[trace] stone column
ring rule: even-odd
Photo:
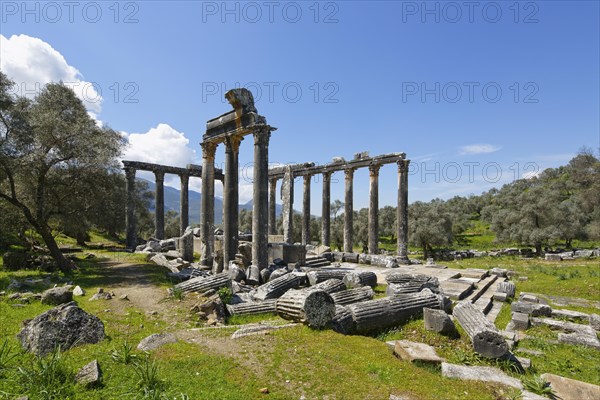
[[[409,160],[400,160],[398,163],[398,195],[397,218],[397,226],[398,230],[397,235],[397,241],[398,255],[401,260],[407,262],[409,261],[408,256],[408,174]]]
[[[276,207],[276,191],[277,179],[273,178],[274,179],[270,179],[269,190],[269,235],[277,235]]]
[[[348,168],[344,170],[345,176],[345,204],[344,227],[344,252],[353,252],[353,180],[354,168]]]
[[[302,244],[305,245],[310,243],[310,217],[311,185],[311,181],[312,177],[309,175],[304,175],[303,207],[302,230]]]
[[[379,227],[378,220],[379,202],[378,187],[379,171],[382,165],[374,164],[369,166],[370,180],[370,196],[369,211],[368,234],[368,246],[370,254],[378,254],[378,241]]]
[[[262,127],[257,129],[253,132],[254,140],[253,203],[253,221],[252,264],[256,266],[261,270],[268,267],[268,149],[270,134],[270,127]]]
[[[238,182],[238,177],[239,163],[238,159],[240,142],[243,140],[243,136],[230,136],[225,141],[225,163],[223,195],[223,229],[224,233],[223,238],[223,256],[224,258],[223,267],[228,270],[229,261],[235,259],[235,254],[237,253],[239,228],[238,223],[239,203]],[[222,272],[219,267],[216,272]]]
[[[154,171],[155,177],[155,183],[156,187],[155,194],[155,238],[160,239],[164,239],[164,171]]]
[[[135,213],[135,182],[136,170],[133,168],[125,167],[126,181],[127,200],[126,207],[126,242],[127,248],[135,250],[137,243],[137,235]]]
[[[202,183],[201,206],[201,265],[206,266],[213,267],[214,235],[214,161],[217,143],[207,142],[201,143],[203,156],[202,165]]]
[[[183,235],[186,229],[189,225],[189,175],[183,173],[180,177],[181,184],[180,199],[180,234]]]
[[[326,246],[330,246],[330,223],[331,213],[330,192],[331,178],[332,172],[323,172],[322,177],[323,175],[322,210],[322,244]]]
[[[291,244],[293,243],[292,231],[293,225],[293,211],[294,183],[294,175],[290,166],[286,167],[281,189],[282,209],[282,219],[284,242]]]

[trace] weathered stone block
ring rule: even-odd
[[[439,357],[433,347],[423,343],[420,343],[403,340],[397,340],[395,343],[394,352],[397,356],[405,360],[412,362],[416,361],[428,363],[439,364],[445,360]]]
[[[448,314],[443,310],[434,309],[428,308],[424,308],[423,311],[425,329],[431,331],[439,333],[448,334],[454,333],[456,331],[456,327]]]
[[[297,265],[304,265],[306,261],[306,249],[304,245],[300,245],[283,243],[271,243],[268,250],[270,263],[271,262],[279,257],[281,259],[287,264],[293,263]]]
[[[534,317],[545,316],[547,317],[551,315],[552,311],[551,307],[547,305],[542,304],[528,303],[519,301],[511,304],[511,311],[515,312],[528,314]]]
[[[541,375],[550,385],[556,397],[562,400],[598,400],[600,393],[600,386],[563,377],[547,373]]]
[[[521,381],[518,379],[510,377],[499,369],[494,367],[466,366],[451,364],[443,362],[442,365],[442,376],[451,378],[455,378],[463,380],[473,380],[487,382],[497,383],[521,389],[523,388]]]
[[[57,305],[68,303],[73,300],[73,294],[71,286],[64,286],[62,287],[57,287],[49,289],[43,292],[41,299],[42,304]]]
[[[530,325],[529,315],[525,313],[515,312],[513,312],[511,321],[513,330],[514,329],[523,331],[529,329]]]

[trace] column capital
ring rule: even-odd
[[[136,171],[136,169],[132,167],[124,167],[124,169],[126,176],[127,179],[135,179]]]
[[[210,161],[213,161],[215,157],[216,150],[218,145],[218,143],[214,142],[203,142],[202,144],[201,142],[202,153],[202,157]]]
[[[399,160],[397,163],[398,167],[398,171],[399,173],[403,173],[408,172],[408,168],[409,166],[410,160]]]
[[[330,179],[333,173],[333,171],[324,171],[320,174],[322,174],[324,180],[326,179]]]
[[[189,181],[190,176],[187,174],[180,174],[179,176],[182,184],[187,184]]]
[[[369,173],[371,177],[377,177],[379,174],[380,169],[382,165],[380,164],[372,164],[370,165],[369,166]]]
[[[155,180],[160,182],[164,181],[165,172],[164,171],[156,170],[158,171],[153,171],[155,176]]]
[[[344,170],[345,178],[348,179],[354,178],[353,177],[354,174],[355,168],[347,168],[345,169]]]
[[[270,131],[271,130],[266,127],[260,127],[253,130],[254,141],[255,145],[268,146],[271,133]]]
[[[238,154],[241,141],[244,139],[242,135],[231,135],[233,136],[228,136],[225,140],[225,151],[228,152],[232,151]]]

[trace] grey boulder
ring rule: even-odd
[[[74,346],[85,344],[92,344],[100,342],[105,338],[104,325],[100,319],[78,307],[75,302],[69,302],[51,309],[39,315],[32,320],[27,322],[25,326],[17,336],[23,348],[37,355],[43,356],[50,353],[59,347],[62,352]]]

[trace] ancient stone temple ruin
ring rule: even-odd
[[[127,246],[132,249],[136,246],[134,206],[135,174],[137,170],[152,171],[156,178],[156,239],[164,239],[164,174],[169,173],[179,175],[181,180],[181,208],[180,213],[182,233],[189,224],[188,199],[189,177],[200,177],[202,181],[202,195],[200,231],[201,251],[201,265],[214,268],[216,273],[228,268],[229,262],[235,259],[238,248],[238,206],[239,166],[238,158],[240,145],[246,136],[252,136],[254,144],[252,237],[252,262],[247,275],[258,278],[260,271],[269,267],[269,234],[276,235],[276,205],[277,181],[282,179],[281,196],[283,205],[283,246],[292,246],[293,194],[295,177],[303,177],[304,190],[303,194],[302,245],[309,244],[310,224],[311,178],[317,174],[323,177],[321,242],[327,247],[330,243],[330,194],[332,174],[341,170],[345,176],[344,253],[353,253],[353,200],[354,172],[360,168],[370,168],[370,191],[368,248],[370,254],[378,254],[379,171],[382,166],[395,163],[398,169],[397,240],[398,251],[397,262],[409,263],[407,250],[408,212],[408,164],[405,153],[395,153],[369,157],[367,152],[357,153],[351,161],[338,157],[328,164],[318,166],[313,163],[296,164],[269,169],[268,149],[271,133],[277,129],[268,125],[265,117],[258,114],[251,91],[242,88],[228,91],[225,96],[234,109],[208,121],[202,143],[202,166],[188,165],[186,169],[131,161],[123,161],[127,179]],[[214,185],[215,179],[222,180],[224,189],[222,261],[215,263]],[[224,172],[215,168],[215,155],[220,143],[225,145],[225,165]]]

